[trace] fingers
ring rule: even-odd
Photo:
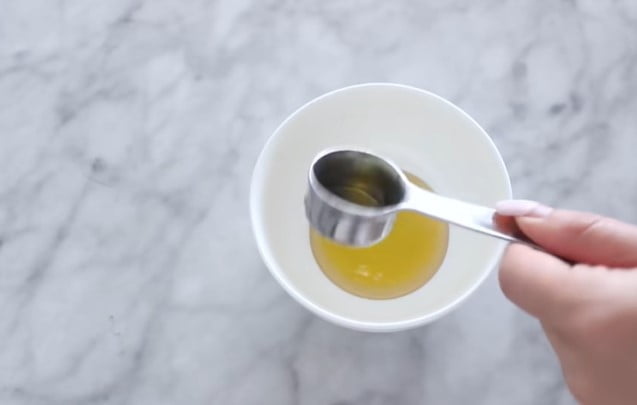
[[[637,227],[611,219],[588,213],[552,209],[531,201],[509,201],[498,204],[496,222],[499,226],[518,230],[550,253],[544,253],[522,245],[511,245],[502,259],[500,271],[500,284],[506,296],[523,309],[542,320],[554,319],[577,307],[609,295],[607,290],[624,291],[616,285],[625,285],[627,272],[614,273],[608,268],[637,268]],[[572,266],[552,255],[580,264]],[[511,223],[513,217],[516,223]]]
[[[632,267],[637,266],[637,227],[619,221],[589,213],[563,210],[555,210],[532,201],[517,200],[500,202],[496,208],[499,215],[515,217],[518,229],[536,243],[552,253],[571,261],[595,265],[603,265],[613,267]]]
[[[561,311],[568,306],[573,299],[569,290],[572,282],[570,273],[571,269],[569,265],[553,256],[519,244],[514,244],[509,246],[500,264],[499,281],[504,294],[513,302],[528,313],[541,319],[560,317],[557,311]]]
[[[551,252],[568,260],[595,265],[603,265],[613,267],[632,267],[637,265],[637,227],[608,218],[588,213],[562,210],[554,210],[546,217],[517,217],[517,223],[521,231],[531,239]]]
[[[501,215],[496,213],[496,214],[493,218],[493,220],[499,230],[510,235],[514,235],[517,236],[521,233],[517,225],[516,218],[512,216],[507,216]]]

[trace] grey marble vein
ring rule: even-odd
[[[397,334],[375,335],[348,331],[321,321],[294,303],[270,277],[253,246],[247,208],[249,178],[257,155],[266,138],[286,115],[313,97],[342,86],[369,81],[393,81],[429,89],[459,104],[482,124],[497,142],[509,167],[516,195],[566,207],[591,210],[637,222],[637,113],[637,3],[629,0],[544,1],[520,0],[451,1],[127,0],[2,0],[0,16],[0,403],[8,405],[73,404],[284,404],[375,405],[385,404],[566,405],[574,403],[564,386],[558,365],[538,324],[505,301],[493,276],[461,309],[430,326]]]

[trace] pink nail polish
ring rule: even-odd
[[[553,209],[552,208],[530,200],[505,200],[497,203],[496,206],[496,212],[501,215],[506,216],[510,216],[523,217],[521,216],[543,218],[549,216]]]

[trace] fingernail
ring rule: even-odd
[[[496,212],[501,215],[505,216],[528,217],[544,218],[549,216],[553,210],[552,208],[531,200],[505,200],[497,203],[496,206]]]

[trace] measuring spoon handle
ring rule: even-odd
[[[494,221],[495,211],[494,209],[446,197],[431,192],[423,189],[413,184],[409,183],[407,189],[406,198],[402,203],[400,209],[414,211],[427,216],[440,220],[474,231],[511,242],[525,244],[540,250],[543,250],[540,247],[531,241],[520,236],[508,233],[498,228]]]

